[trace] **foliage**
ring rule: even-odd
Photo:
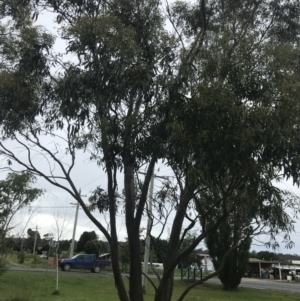
[[[126,242],[119,242],[119,254],[120,262],[123,264],[128,264],[130,261],[129,247],[128,240],[124,241]]]
[[[123,265],[123,263],[128,264],[130,263],[130,248],[129,243],[127,238],[125,241],[119,242],[119,251],[120,261]],[[144,254],[145,240],[140,240],[140,248],[141,252],[140,257],[141,255],[141,262],[142,262],[144,258]],[[154,262],[153,259],[152,261]]]
[[[269,242],[266,238],[265,246],[276,248],[278,244],[276,237],[279,233],[283,233],[284,240],[286,247],[290,247],[294,244],[290,238],[290,234],[294,229],[294,221],[297,216],[299,205],[299,198],[291,193],[280,189],[273,185],[273,175],[262,170],[260,175],[257,170],[258,183],[252,182],[250,185],[240,180],[241,186],[234,191],[228,199],[228,208],[232,208],[227,219],[220,222],[219,228],[215,231],[208,234],[206,238],[206,243],[216,271],[222,266],[222,259],[224,258],[223,268],[218,275],[223,284],[226,289],[236,289],[240,282],[247,268],[247,264],[252,238],[263,233],[269,236]],[[216,185],[212,188],[210,193],[204,193],[195,205],[198,209],[201,202],[206,204],[210,202],[214,202],[224,197],[221,186]],[[208,228],[216,223],[220,218],[222,210],[216,207],[207,218]],[[223,179],[223,185],[228,185],[227,179]]]
[[[199,266],[200,268],[201,264],[201,260],[199,256],[197,254],[195,250],[194,250],[188,254],[184,257],[182,259],[179,266],[185,268],[186,268],[192,265],[194,266],[195,264]],[[197,232],[195,231],[191,231],[193,232],[188,232],[186,233],[182,242],[180,246],[180,250],[183,251],[194,241],[197,236]]]
[[[255,254],[254,258],[258,258],[258,259],[270,261],[275,261],[279,260],[279,254],[273,253],[275,252],[265,251],[260,251]]]
[[[60,240],[59,243],[59,250],[60,252],[67,251],[70,249],[71,241],[72,240]]]
[[[100,246],[100,255],[105,253],[109,253],[110,251],[109,245],[107,241],[99,240]]]
[[[39,175],[55,186],[62,189],[79,202],[83,210],[104,235],[110,245],[113,271],[119,299],[123,301],[140,301],[144,299],[141,281],[141,245],[140,232],[142,217],[147,211],[147,195],[155,163],[160,159],[173,168],[178,186],[169,190],[169,195],[173,196],[175,214],[171,224],[164,272],[157,286],[155,301],[171,301],[174,285],[174,269],[209,233],[217,230],[219,226],[234,210],[239,192],[256,198],[249,199],[245,211],[262,206],[257,219],[260,224],[269,217],[271,226],[276,224],[273,218],[280,215],[285,204],[275,189],[263,191],[272,195],[266,199],[256,199],[259,183],[271,181],[281,172],[284,179],[290,178],[299,184],[299,111],[298,98],[300,86],[299,59],[299,18],[300,4],[296,1],[264,0],[260,1],[210,0],[191,3],[179,1],[165,7],[160,0],[138,1],[111,0],[101,1],[4,0],[1,4],[1,17],[12,19],[12,34],[9,34],[9,25],[4,25],[2,78],[11,73],[11,80],[2,82],[2,115],[0,119],[2,131],[25,150],[25,157],[14,152],[6,141],[0,141],[1,154],[10,163],[2,168],[12,169],[12,163]],[[107,191],[96,185],[91,201],[93,206],[109,214],[109,232],[102,221],[95,217],[83,200],[72,177],[78,151],[87,155],[104,170],[107,177]],[[120,272],[117,225],[119,173],[123,173],[124,195],[122,204],[125,216],[130,266],[129,289],[126,288]],[[52,52],[53,38],[31,24],[29,17],[31,13],[35,19],[44,8],[56,14],[60,37],[66,41],[66,52],[77,59],[72,61],[63,60]],[[200,219],[202,228],[190,243],[181,248],[187,232],[197,224]],[[199,214],[195,216],[188,214],[193,204],[203,193],[210,197],[200,201],[198,208]],[[158,196],[157,213],[162,218],[163,203],[170,200],[164,192]],[[35,163],[36,153],[49,162],[49,170]],[[208,228],[208,217],[218,209],[220,217]],[[210,187],[217,187],[222,191],[222,196],[210,195]],[[137,190],[135,180],[142,170],[145,174]],[[52,63],[62,71],[52,74],[49,67]],[[16,49],[16,54],[11,59],[7,44]],[[188,291],[198,282],[188,287],[178,299],[182,301]],[[174,30],[167,31],[165,13]],[[43,144],[41,137],[51,138],[52,144]],[[14,104],[19,108],[24,102],[25,108],[18,113]],[[283,215],[279,223],[284,223],[290,217]],[[23,51],[29,58],[26,68],[27,61],[22,60]],[[292,206],[297,203],[291,198],[287,201]],[[20,91],[15,89],[23,86],[28,89]],[[188,227],[183,227],[185,221],[189,223]],[[289,223],[287,231],[293,230]]]
[[[26,121],[33,121],[37,111],[39,110],[40,98],[40,87],[42,83],[42,79],[49,74],[50,64],[46,57],[54,42],[53,37],[44,31],[39,30],[38,27],[32,26],[31,13],[27,8],[23,8],[15,1],[11,1],[10,6],[2,0],[0,10],[1,19],[6,16],[10,15],[13,19],[5,25],[1,22],[0,29],[0,49],[1,57],[0,76],[1,80],[0,91],[1,102],[0,103],[0,122],[3,126],[7,135],[12,130],[22,127]]]
[[[96,256],[100,254],[100,249],[101,245],[97,238],[93,240],[89,240],[85,243],[83,251],[87,254],[96,254]]]
[[[0,276],[7,271],[8,268],[7,265],[6,259],[4,257],[0,256]]]
[[[166,255],[168,247],[168,241],[163,239],[161,239],[151,236],[151,240],[150,244],[152,252],[153,252],[156,259],[155,261],[153,258],[153,262],[164,263],[166,259]]]
[[[26,259],[26,252],[25,251],[21,251],[19,253],[18,251],[18,256],[17,256],[18,258],[18,262],[21,264],[23,264]]]
[[[226,290],[236,290],[240,283],[242,278],[247,270],[247,266],[249,257],[249,250],[251,246],[252,239],[247,235],[241,239],[240,230],[243,226],[243,220],[242,220],[236,216],[240,214],[237,210],[231,217],[221,223],[217,231],[209,234],[206,239],[206,244],[215,269],[219,269],[226,254],[233,246],[236,246],[225,259],[224,265],[218,276]]]
[[[35,182],[36,178],[31,174],[27,172],[23,172],[21,173],[9,173],[5,180],[0,181],[0,253],[5,252],[5,239],[10,231],[14,228],[12,222],[16,213],[27,206],[31,206],[29,205],[40,196],[44,192],[40,189],[32,188],[32,186]]]
[[[30,228],[27,231],[27,237],[25,241],[24,247],[28,250],[33,253],[34,245],[36,241],[36,249],[35,249],[37,252],[37,249],[41,242],[41,237],[39,231],[35,231]]]
[[[80,252],[85,251],[85,246],[87,243],[88,242],[93,241],[98,239],[97,234],[93,231],[88,232],[86,231],[82,233],[77,243],[76,250],[76,252]],[[99,251],[95,252],[98,253],[98,252]]]

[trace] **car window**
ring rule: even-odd
[[[86,255],[85,260],[90,261],[94,260],[93,259],[93,255]]]
[[[78,260],[84,260],[84,255],[79,255],[75,258]]]

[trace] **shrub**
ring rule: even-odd
[[[7,271],[8,267],[7,268],[7,263],[5,259],[6,258],[0,257],[0,275],[1,275]]]
[[[26,258],[26,253],[23,251],[21,251],[19,252],[17,258],[18,256],[18,262],[21,264],[23,264]]]

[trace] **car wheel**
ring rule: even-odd
[[[93,270],[94,270],[95,273],[99,273],[101,270],[100,266],[95,266]]]
[[[71,269],[71,265],[69,264],[64,264],[63,266],[63,270],[66,271],[70,271]]]

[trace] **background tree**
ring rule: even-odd
[[[218,270],[221,265],[224,256],[234,245],[235,247],[226,258],[224,265],[218,276],[226,290],[235,290],[239,285],[242,278],[247,270],[247,266],[249,257],[249,248],[250,250],[252,239],[250,234],[242,239],[240,235],[240,230],[242,222],[239,218],[236,218],[237,212],[235,212],[231,217],[222,222],[217,231],[208,235],[206,239],[206,244],[215,269]]]
[[[198,257],[195,250],[194,250],[188,254],[184,257],[180,263],[180,266],[186,268],[190,267],[191,266],[198,265],[200,268],[201,262],[199,255]],[[193,231],[188,233],[187,233],[181,245],[181,250],[184,251],[194,240],[197,236],[199,234],[195,231]]]
[[[119,243],[119,254],[120,262],[123,264],[129,264],[130,260],[129,247],[128,240],[127,240]]]
[[[166,258],[165,259],[168,246],[168,241],[166,240],[151,236],[151,243],[150,245],[153,253],[156,259],[154,262],[163,263],[165,262]]]
[[[55,240],[59,241],[58,242],[62,241],[62,240],[65,236],[69,234],[68,226],[69,226],[71,219],[69,213],[69,211],[65,210],[58,210],[56,209],[53,214],[54,221],[53,228],[55,235]]]
[[[41,189],[34,188],[31,186],[35,183],[36,179],[32,174],[24,172],[19,174],[15,173],[9,173],[5,180],[0,181],[0,253],[2,254],[6,252],[5,239],[10,231],[14,228],[13,219],[17,213],[22,209],[28,206],[40,196],[41,196],[43,192]]]
[[[70,250],[71,242],[71,240],[61,240],[59,246],[59,251],[64,252],[66,252]]]
[[[32,25],[31,10],[27,7],[20,5],[19,1],[12,1],[9,3],[3,0],[0,5],[0,13],[1,19],[8,17],[11,22],[1,22],[0,27],[0,52],[1,58],[0,75],[1,79],[0,94],[1,99],[0,106],[0,122],[4,131],[1,133],[8,136],[11,131],[23,126],[23,121],[33,121],[36,114],[39,111],[41,86],[45,77],[50,75],[50,68],[51,63],[46,58],[54,42],[54,38],[49,34]]]
[[[35,247],[35,252],[40,245],[41,241],[41,237],[39,231],[33,230],[30,227],[27,231],[27,240],[26,238],[24,247],[31,252],[33,252],[34,250],[34,245]]]
[[[86,242],[91,242],[99,239],[98,238],[98,237],[94,230],[89,232],[88,231],[84,231],[81,235],[77,243],[76,250],[76,252],[81,252],[85,251],[85,245],[88,243]]]
[[[194,240],[196,244],[200,238],[215,230],[228,215],[236,209],[231,197],[238,190],[242,190],[246,183],[255,191],[264,171],[269,168],[273,171],[280,171],[282,166],[286,166],[285,162],[291,158],[283,151],[284,145],[277,150],[275,135],[283,135],[295,144],[299,143],[299,132],[294,130],[297,123],[297,116],[291,117],[293,121],[286,124],[285,130],[276,131],[282,126],[282,118],[286,112],[287,107],[298,108],[295,94],[290,90],[299,79],[298,69],[291,66],[288,82],[283,83],[280,75],[286,63],[282,63],[286,54],[296,65],[299,41],[296,36],[291,37],[283,42],[284,37],[281,30],[287,25],[284,20],[287,13],[294,20],[295,24],[299,24],[299,19],[294,13],[300,9],[298,5],[280,3],[275,1],[254,3],[249,1],[209,1],[211,10],[206,10],[209,20],[201,51],[195,51],[195,72],[185,76],[194,84],[186,89],[174,89],[171,100],[173,111],[166,107],[169,117],[173,121],[169,127],[173,134],[169,147],[171,163],[178,178],[182,178],[181,190],[183,191],[187,182],[190,189],[199,181],[202,194],[211,186],[219,185],[223,198],[210,199],[209,203],[205,201],[200,205],[199,216],[201,223],[201,235]],[[170,12],[181,39],[186,39],[200,31],[204,23],[199,17],[200,9],[178,1]],[[295,161],[283,172],[286,177],[292,176],[294,181],[298,181],[297,170],[299,170],[296,148],[294,149]],[[176,235],[171,233],[167,258],[171,258],[172,252],[180,240],[176,230]],[[208,218],[215,208],[220,210],[219,218],[209,225]],[[266,26],[260,27],[260,23],[267,11],[274,19],[265,20],[271,27]],[[272,120],[271,124],[257,122],[267,117]],[[274,60],[270,63],[264,60],[271,54]],[[181,202],[181,207],[186,206],[187,202]],[[276,209],[280,209],[280,205],[274,203]],[[180,156],[175,153],[181,148]],[[235,27],[238,23],[246,26]],[[293,218],[288,218],[290,226]],[[299,25],[295,25],[296,31],[299,30]],[[192,242],[189,251],[195,246]],[[285,49],[283,54],[278,48]],[[169,286],[165,282],[164,289]],[[188,290],[182,295],[181,301]],[[251,19],[254,23],[247,23]],[[177,224],[176,219],[173,228]]]
[[[100,251],[99,255],[107,253],[110,253],[109,244],[108,245],[107,241],[99,240],[100,246],[99,253]]]
[[[293,244],[290,239],[289,235],[294,229],[294,219],[289,216],[289,207],[296,216],[299,209],[299,197],[275,187],[266,174],[263,174],[257,184],[246,185],[232,194],[229,200],[235,204],[235,209],[230,213],[228,218],[220,223],[220,227],[215,231],[208,234],[205,240],[216,271],[221,266],[223,258],[228,251],[233,249],[226,258],[223,268],[218,275],[225,289],[231,290],[237,288],[242,278],[246,271],[252,239],[256,236],[263,234],[271,238],[264,245],[275,248],[279,245],[275,237],[282,232],[286,243],[286,247],[291,247]],[[208,203],[212,198],[216,200],[218,196],[223,197],[222,191],[219,186],[218,189],[213,192],[213,196],[203,193],[202,197],[207,199],[204,203]],[[209,223],[214,224],[216,220],[220,217],[220,209],[216,208],[213,213],[207,218]],[[226,180],[222,182],[226,184]]]
[[[84,252],[87,254],[96,254],[96,256],[98,256],[100,255],[100,251],[101,245],[97,238],[92,240],[89,240],[85,243],[84,248]]]
[[[270,261],[278,261],[279,259],[279,255],[274,252],[266,251],[258,251],[260,252],[256,252],[256,254],[252,257],[256,258],[263,260]],[[252,256],[251,253],[249,254]]]

